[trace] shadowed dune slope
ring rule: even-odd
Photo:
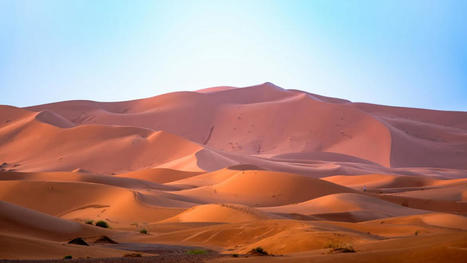
[[[414,166],[440,167],[451,168],[466,169],[467,165],[464,161],[467,157],[467,112],[440,111],[400,107],[393,107],[378,105],[359,103],[354,105],[360,109],[374,116],[384,122],[391,132],[392,143],[391,144],[391,166],[395,167]]]
[[[425,211],[408,208],[372,197],[361,194],[349,193],[342,193],[338,194],[332,194],[306,201],[302,203],[265,208],[261,208],[262,211],[273,212],[281,214],[299,214],[309,216],[313,215],[319,218],[340,221],[365,221],[380,218],[401,216],[424,213]]]
[[[4,201],[0,201],[0,233],[7,234],[21,234],[26,236],[39,237],[44,237],[51,239],[66,240],[66,238],[73,237],[74,235],[78,235],[83,232],[82,226],[78,223],[62,219],[29,209],[9,203]]]
[[[377,174],[367,174],[363,175],[341,175],[325,177],[320,179],[344,186],[361,190],[364,186],[369,188],[382,189],[386,188],[403,189],[408,189],[412,188],[417,189],[421,188],[426,189],[452,185],[452,186],[466,184],[467,179],[463,178],[459,179],[437,179],[432,177],[420,175],[412,176],[397,175]]]
[[[0,172],[0,180],[9,181],[16,180],[50,182],[87,182],[114,186],[131,189],[163,190],[175,190],[178,188],[152,182],[152,181],[133,178],[112,176],[108,175],[97,175],[80,172],[47,172],[35,173],[21,172]]]
[[[463,230],[467,230],[467,217],[458,215],[443,213],[427,213],[423,214],[397,217],[392,218],[382,219],[360,223],[361,224],[373,224],[371,223],[381,224],[381,222],[394,225],[408,225],[421,226],[426,225],[445,228]]]
[[[181,171],[172,169],[160,168],[150,168],[146,169],[143,169],[121,174],[115,176],[120,177],[132,178],[146,181],[160,184],[164,184],[179,180],[196,176],[202,173],[200,172],[193,172]]]
[[[0,201],[0,243],[2,247],[0,250],[0,258],[5,259],[39,259],[62,258],[67,255],[86,257],[121,257],[126,252],[113,249],[101,247],[95,247],[77,246],[64,243],[76,237],[93,237],[108,233],[110,231],[104,229],[80,224],[76,222],[66,220],[13,204],[4,201]]]
[[[419,190],[393,194],[391,194],[395,196],[408,197],[420,199],[433,200],[441,200],[460,201],[464,202],[467,201],[467,181],[462,183],[451,186],[448,186],[430,189]]]

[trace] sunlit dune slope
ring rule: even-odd
[[[463,161],[467,156],[466,113],[402,108],[355,103],[294,90],[286,90],[269,83],[240,89],[234,88],[218,89],[214,92],[177,92],[144,99],[124,102],[106,103],[87,101],[69,101],[30,107],[29,110],[53,112],[74,125],[92,124],[113,125],[120,125],[166,131],[222,151],[265,156],[293,153],[330,152],[353,157],[392,167],[405,167],[424,166],[467,169],[467,164]],[[343,159],[337,155],[331,158]]]
[[[177,195],[189,197],[202,203],[215,203],[222,202],[237,203],[252,206],[275,206],[301,202],[328,194],[348,192],[353,192],[353,190],[318,179],[299,175],[277,172],[258,170],[235,171],[232,175],[230,170],[223,170],[227,175],[223,181],[215,184],[186,190],[178,191]],[[222,177],[220,173],[218,176]]]
[[[228,223],[232,223],[265,219],[271,218],[273,217],[268,214],[247,206],[240,205],[226,204],[209,204],[203,205],[195,206],[179,214],[174,217],[164,220],[163,222],[209,222]]]
[[[190,155],[193,159],[195,153],[202,149],[200,145],[190,142],[179,137],[162,131],[153,131],[142,128],[114,126],[90,125],[84,125],[67,128],[62,128],[37,120],[37,113],[25,112],[23,118],[0,127],[0,158],[3,162],[18,164],[13,169],[25,171],[46,171],[61,170],[70,171],[79,168],[98,173],[115,173],[162,165]],[[196,169],[196,159],[194,159],[192,167]],[[24,111],[19,108],[11,111]]]
[[[88,219],[95,220],[101,219],[107,221],[111,224],[117,225],[121,224],[128,225],[134,222],[148,222],[159,221],[177,214],[184,210],[181,209],[161,207],[143,202],[138,193],[122,188],[92,183],[72,182],[51,182],[29,181],[0,181],[0,198],[5,201],[28,208],[52,215],[68,219],[74,219],[83,221]]]

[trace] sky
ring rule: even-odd
[[[188,91],[223,85],[241,87],[270,82],[286,89],[298,89],[322,95],[378,104],[448,110],[467,111],[467,1],[459,0],[378,0],[322,0],[295,1],[291,0],[201,0],[197,1],[103,0],[0,0],[0,103],[22,107],[63,100],[84,99],[103,101],[119,101],[143,98],[176,91]]]

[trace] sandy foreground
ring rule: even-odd
[[[351,102],[278,87],[270,83],[245,88],[221,87],[194,92],[177,92],[140,100],[121,102],[68,101],[23,108],[0,105],[0,262],[62,262],[67,255],[72,262],[467,262],[467,113],[393,107]],[[109,228],[96,226],[97,221],[104,221]]]

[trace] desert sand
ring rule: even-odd
[[[467,113],[396,107],[359,103],[293,90],[282,89],[270,82],[255,86],[242,88],[224,86],[189,92],[176,92],[139,100],[119,102],[66,101],[23,108],[2,105],[0,111],[0,260],[59,260],[68,255],[86,261],[101,260],[108,262],[415,262],[467,262]],[[95,226],[97,221],[104,221],[108,227]],[[261,255],[256,248],[262,248],[269,255]]]

